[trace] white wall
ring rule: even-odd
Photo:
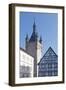
[[[13,2],[18,3],[30,3],[34,4],[32,3],[40,4],[44,4],[53,5],[51,4],[56,5],[65,5],[66,8],[65,2],[66,4],[66,0],[0,0],[0,90],[2,89],[3,90],[35,90],[33,89],[37,90],[41,90],[39,89],[44,90],[65,90],[66,86],[66,84],[60,84],[56,85],[58,84],[52,85],[45,85],[35,86],[31,86],[21,87],[23,86],[19,87],[12,87],[8,86],[8,52],[9,54],[8,49],[8,39],[9,41],[8,37],[9,39],[8,34],[8,4],[11,3],[15,3]],[[66,69],[66,66],[65,67]]]
[[[29,66],[31,70],[30,75],[32,77],[33,77],[33,73],[34,69],[33,71],[34,63],[34,58],[25,52],[21,50],[20,51],[20,65],[23,66]]]

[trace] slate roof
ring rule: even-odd
[[[37,39],[37,33],[35,32],[33,32],[30,38],[29,42],[36,41]]]

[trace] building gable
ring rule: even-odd
[[[50,46],[49,48],[41,59],[39,63],[38,62],[38,66],[39,64],[45,62],[43,63],[51,61],[54,62],[57,60],[57,55]]]

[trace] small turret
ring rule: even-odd
[[[42,43],[42,37],[40,35],[40,39],[39,42]]]
[[[27,34],[25,39],[27,43],[29,41],[28,34]]]
[[[27,49],[29,40],[28,35],[27,33],[25,40],[25,45],[26,43],[25,47],[27,51]]]

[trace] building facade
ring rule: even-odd
[[[50,47],[44,55],[40,61],[38,65],[39,68],[38,73],[38,77],[51,76],[57,76],[58,74],[58,57],[51,47]]]
[[[34,58],[30,55],[27,53],[26,52],[24,49],[20,48],[20,66],[19,64],[20,68],[20,78],[30,77],[34,77],[33,76],[34,71],[33,73],[34,69],[33,71],[34,67],[33,69],[34,66]]]

